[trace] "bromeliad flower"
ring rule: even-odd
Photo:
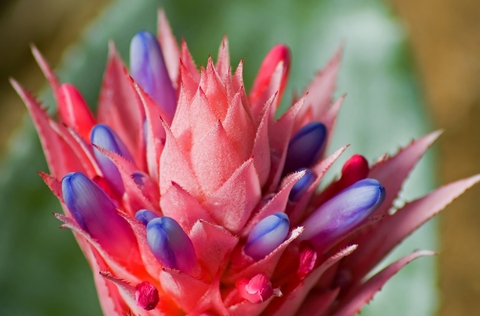
[[[343,166],[341,176],[319,193],[316,188],[329,168],[345,150],[347,145],[326,158],[325,153],[343,97],[333,103],[331,99],[340,59],[340,51],[316,77],[304,93],[279,119],[274,118],[289,75],[290,53],[285,45],[277,45],[267,54],[249,94],[244,89],[241,61],[232,76],[226,38],[222,41],[216,65],[211,59],[198,71],[184,41],[179,47],[161,11],[158,38],[143,30],[131,42],[129,76],[112,43],[96,116],[92,115],[80,92],[70,84],[60,83],[38,51],[32,50],[53,90],[58,106],[58,120],[48,116],[31,94],[14,81],[13,85],[27,105],[39,133],[51,174],[39,173],[64,207],[65,215],[56,215],[74,234],[92,268],[103,311],[108,315],[260,315],[353,315],[363,307],[392,275],[413,259],[433,252],[417,251],[401,259],[370,278],[365,277],[398,243],[468,188],[480,180],[479,176],[447,185],[393,212],[389,211],[411,169],[440,133],[433,133],[415,141],[392,157],[385,156],[371,166],[362,156],[354,155]]]

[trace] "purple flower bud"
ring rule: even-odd
[[[285,213],[278,212],[263,219],[256,225],[250,233],[244,248],[244,252],[255,260],[258,261],[262,259],[272,252],[284,242],[288,234],[290,223],[288,217]]]
[[[262,200],[258,203],[257,208],[257,209],[261,209],[266,205],[275,197],[275,193],[269,193],[269,194],[262,198]]]
[[[144,209],[143,209],[136,212],[135,217],[136,220],[140,222],[144,225],[146,226],[151,220],[158,217],[156,214],[148,210]]]
[[[289,195],[289,200],[293,202],[295,202],[299,201],[304,194],[312,184],[315,180],[315,176],[311,170],[307,169],[301,169],[297,171],[301,171],[306,170],[304,176],[297,181],[292,188]]]
[[[359,181],[344,190],[323,204],[308,217],[302,225],[306,228],[300,236],[300,240],[309,240],[318,249],[326,249],[335,242],[353,229],[377,209],[383,201],[385,196],[385,189],[377,180],[368,178]]]
[[[71,214],[78,224],[109,253],[119,258],[126,257],[130,252],[128,250],[135,246],[135,238],[132,230],[128,223],[117,212],[113,202],[103,190],[85,175],[79,172],[66,174],[62,181],[62,192],[65,203]]]
[[[197,265],[197,261],[194,247],[189,237],[175,220],[169,217],[164,216],[150,220],[147,225],[147,241],[152,252],[158,261],[165,267],[178,270],[185,273],[192,273],[195,269]]]
[[[130,46],[130,71],[134,79],[172,119],[176,111],[177,96],[169,77],[159,42],[154,35],[146,31],[141,31],[132,38]]]
[[[283,174],[287,174],[303,168],[309,168],[316,164],[321,157],[323,153],[327,137],[327,129],[325,125],[319,122],[311,122],[300,129],[293,137],[290,141],[287,152]]]
[[[149,176],[140,171],[137,171],[133,173],[132,172],[131,177],[135,183],[136,184],[139,186],[143,186],[145,182],[145,178]]]
[[[92,144],[100,147],[117,154],[128,160],[133,161],[133,160],[127,148],[121,140],[111,128],[103,124],[98,124],[91,130],[90,139]],[[94,146],[94,154],[105,178],[112,187],[117,195],[121,196],[125,192],[123,181],[117,168],[113,162],[96,148]]]

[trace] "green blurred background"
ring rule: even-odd
[[[4,0],[0,5],[0,145],[2,151],[0,170],[0,315],[96,315],[100,313],[90,270],[70,232],[58,229],[59,223],[50,213],[60,211],[59,204],[36,174],[37,170],[48,170],[30,119],[25,114],[25,109],[6,80],[11,75],[32,91],[43,91],[39,97],[48,106],[55,106],[48,90],[40,90],[46,83],[29,52],[28,44],[35,43],[58,72],[61,80],[77,84],[91,106],[95,106],[106,57],[108,39],[114,39],[124,60],[128,62],[128,47],[131,37],[141,29],[156,31],[156,12],[158,7],[164,7],[177,39],[185,38],[197,64],[205,64],[209,53],[215,58],[222,35],[228,34],[232,64],[237,64],[241,58],[245,59],[245,78],[248,89],[264,56],[272,45],[282,41],[291,47],[293,56],[290,81],[284,100],[290,100],[293,91],[302,91],[315,72],[321,68],[340,45],[346,45],[336,96],[348,93],[330,151],[346,143],[352,144],[346,157],[356,152],[363,154],[372,161],[386,151],[393,152],[413,138],[439,127],[447,129],[434,153],[424,159],[410,179],[403,196],[410,199],[425,193],[434,186],[479,172],[478,125],[480,98],[480,6],[477,1],[432,0],[383,2],[378,0],[296,1],[222,1],[86,0],[82,1],[28,0]],[[440,259],[425,258],[413,263],[394,278],[364,311],[361,315],[480,315],[480,277],[476,245],[480,239],[480,217],[476,214],[480,189],[474,189],[452,206],[437,223],[431,223],[404,243],[388,260],[393,260],[418,248],[440,250]]]

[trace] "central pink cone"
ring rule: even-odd
[[[372,166],[361,156],[355,155],[345,163],[341,177],[320,193],[315,190],[327,171],[348,146],[342,147],[329,157],[324,156],[343,97],[333,103],[331,99],[340,59],[340,50],[300,97],[279,120],[274,117],[288,78],[291,57],[287,46],[276,45],[264,60],[251,91],[247,94],[243,86],[242,61],[231,75],[227,38],[222,41],[216,65],[211,59],[198,72],[185,43],[178,47],[164,15],[160,11],[158,39],[144,31],[134,37],[131,48],[130,77],[112,43],[96,116],[92,115],[81,95],[74,86],[60,83],[36,49],[33,53],[50,82],[58,103],[60,123],[48,116],[33,97],[16,82],[12,82],[29,109],[39,134],[52,175],[40,174],[63,205],[66,215],[56,215],[74,234],[92,268],[103,310],[106,315],[310,315],[353,315],[363,307],[393,274],[413,259],[432,252],[418,251],[399,260],[369,279],[364,278],[398,243],[468,188],[480,180],[478,176],[448,185],[406,205],[392,215],[388,212],[410,170],[440,133],[433,133],[413,142],[393,157],[384,157]]]

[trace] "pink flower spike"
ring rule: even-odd
[[[264,274],[258,274],[249,280],[250,279],[242,279],[236,282],[236,287],[240,295],[245,299],[252,303],[256,304],[264,302],[268,299],[273,295],[277,296],[281,296],[281,292],[278,290],[274,290],[270,281]]]
[[[88,140],[92,128],[95,124],[95,120],[83,97],[75,86],[64,82],[57,90],[58,109],[61,121],[72,128],[86,140]]]
[[[341,49],[308,86],[305,93],[277,120],[275,114],[286,86],[291,64],[290,50],[284,45],[277,45],[266,55],[250,92],[246,91],[243,79],[243,59],[233,75],[226,36],[222,39],[216,64],[209,58],[199,72],[184,40],[179,48],[164,12],[159,10],[158,38],[142,30],[131,40],[130,73],[111,43],[96,116],[92,115],[80,93],[71,84],[61,84],[36,48],[32,49],[56,96],[60,122],[50,116],[32,94],[12,79],[11,83],[27,106],[37,130],[52,175],[39,173],[63,206],[67,215],[55,214],[73,232],[93,271],[101,306],[106,315],[259,315],[351,315],[359,311],[391,276],[410,260],[427,252],[417,252],[399,261],[368,280],[364,279],[395,246],[467,189],[480,181],[480,175],[447,185],[404,206],[393,214],[389,212],[411,170],[440,133],[433,133],[415,141],[392,157],[384,156],[371,167],[363,156],[353,155],[343,166],[340,177],[317,195],[317,190],[325,175],[348,146],[327,149],[334,154],[322,158],[334,135],[334,126],[344,96],[332,103],[332,96],[340,63]]]

